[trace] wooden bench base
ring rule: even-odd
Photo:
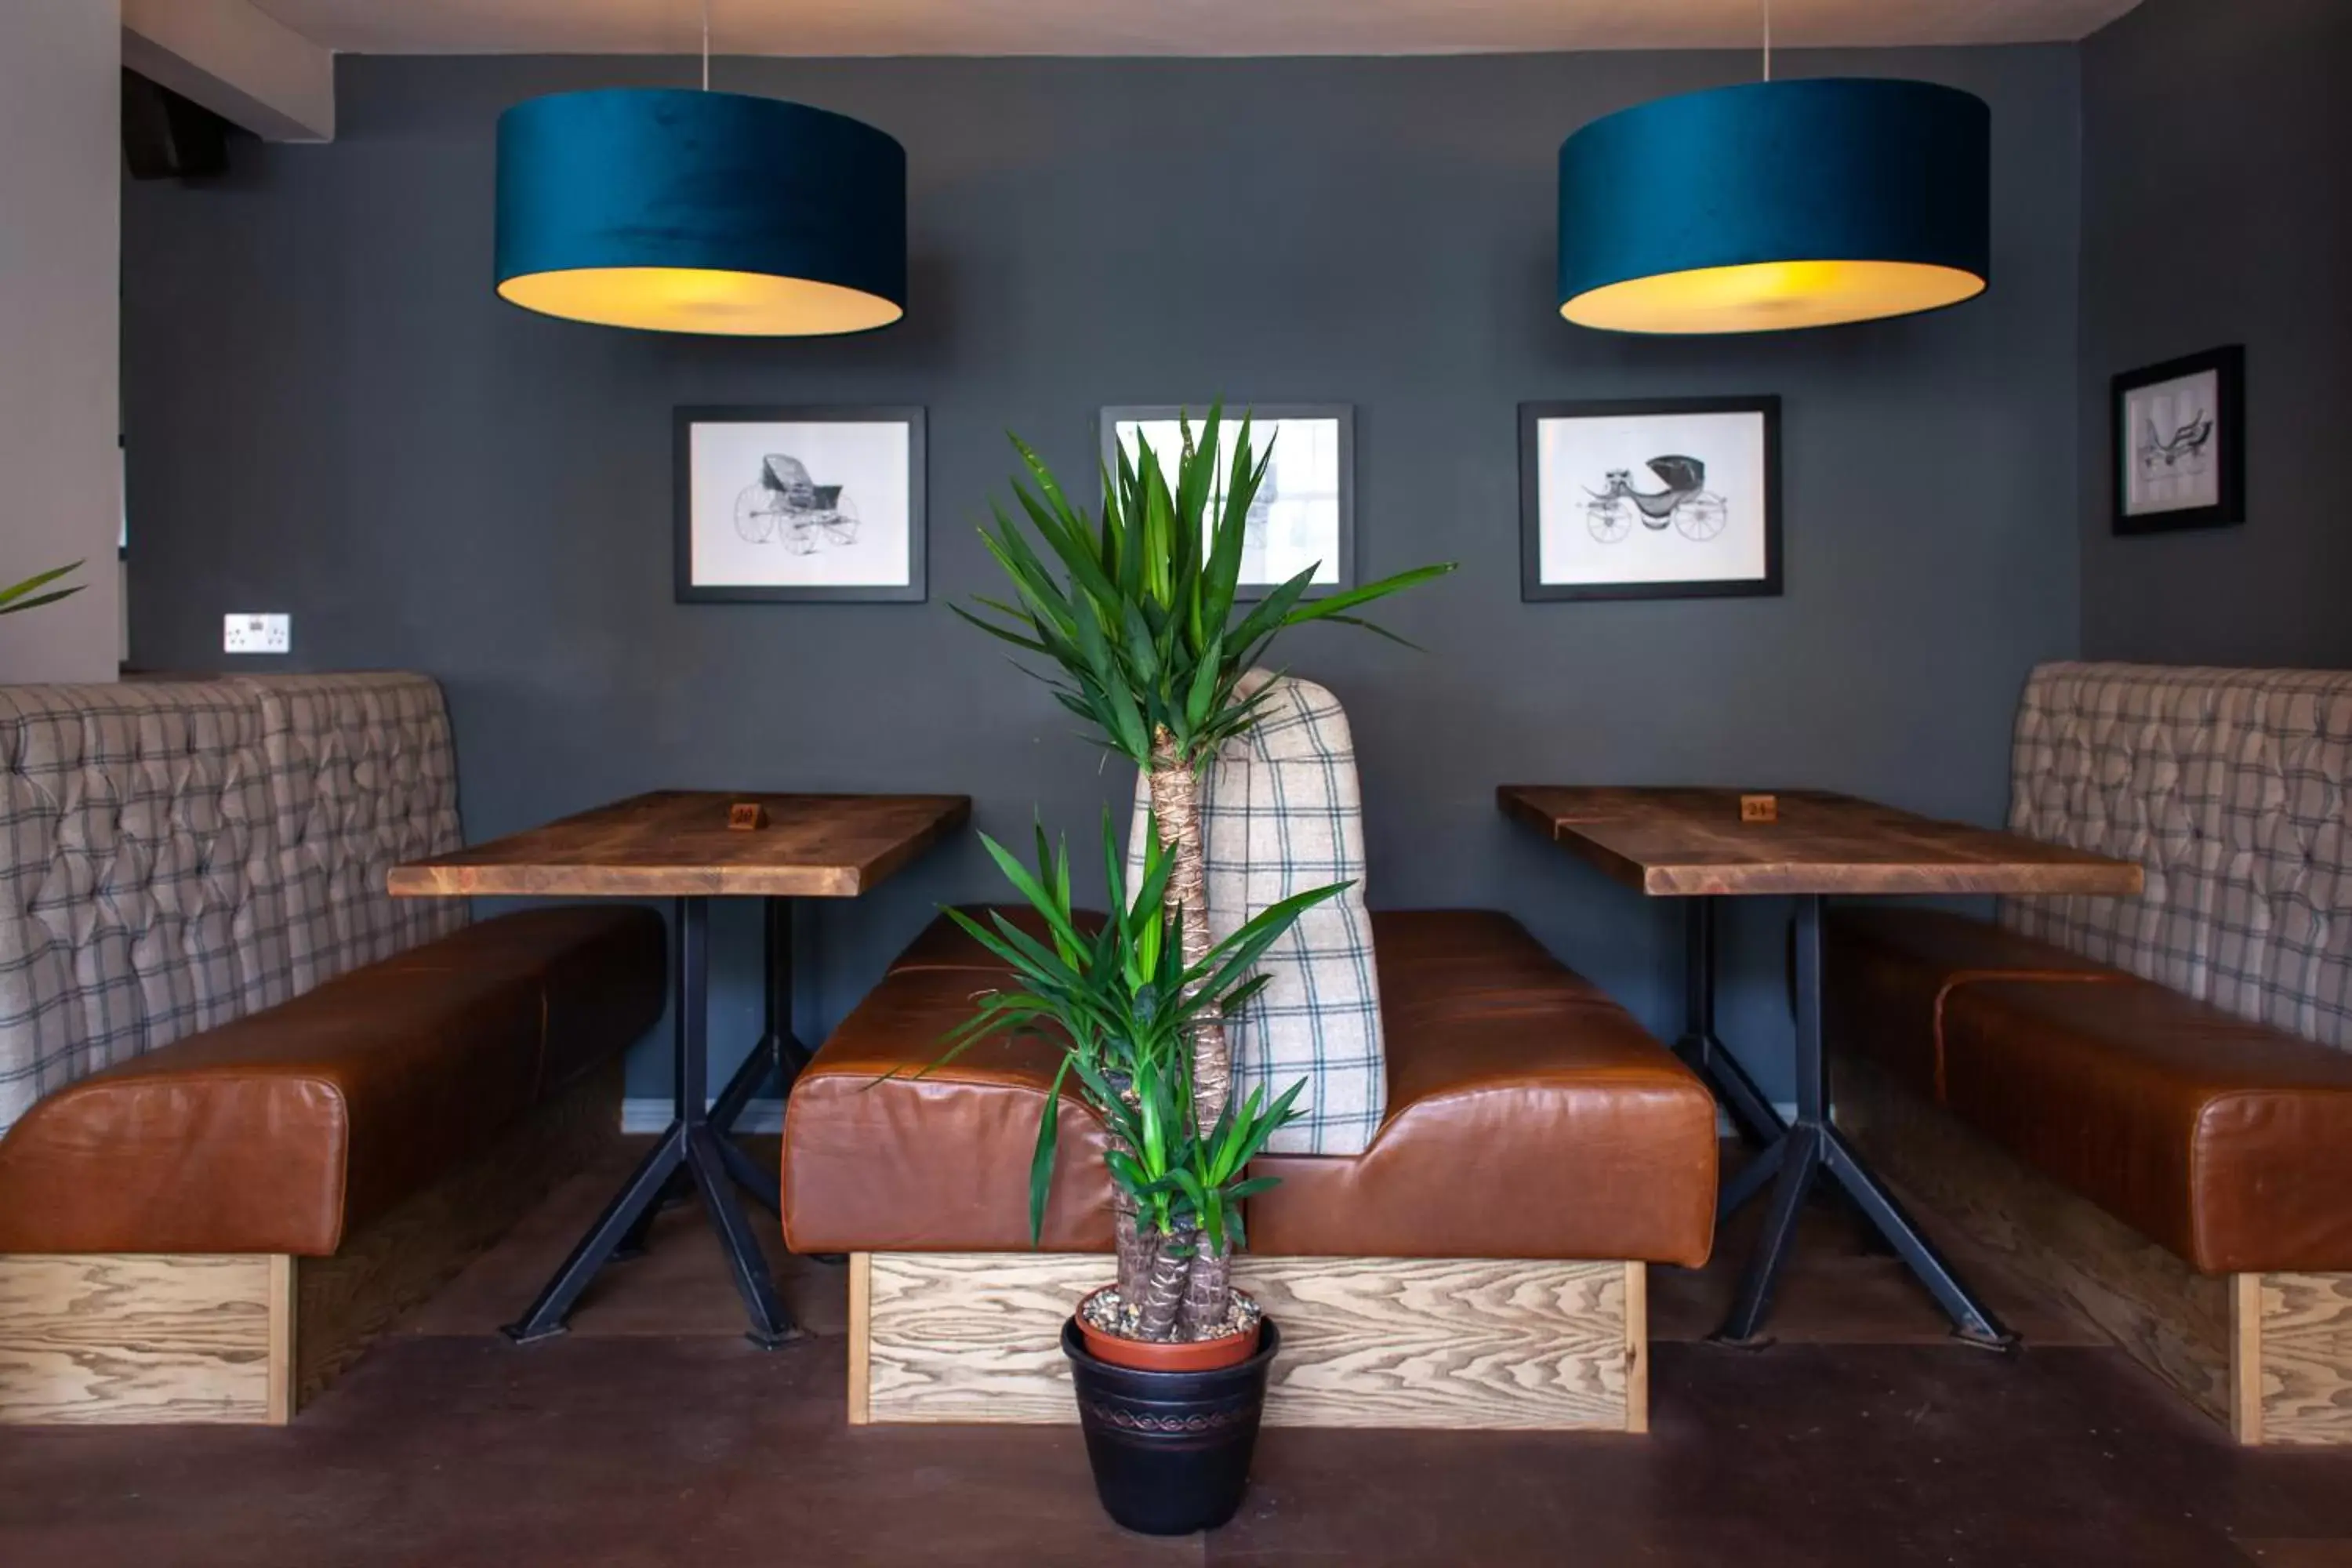
[[[1647,1431],[1646,1267],[1642,1263],[1244,1257],[1235,1277],[1281,1323],[1285,1345],[1274,1366],[1265,1420],[1289,1426]],[[1085,1255],[855,1254],[851,1260],[850,1423],[1066,1424],[1076,1417],[1058,1332],[1077,1300],[1110,1276],[1108,1258]]]
[[[437,1290],[569,1175],[600,1159],[619,1136],[620,1067],[617,1058],[517,1129],[489,1153],[350,1237],[332,1258],[268,1255],[0,1255],[0,1424],[285,1424],[400,1316]]]
[[[2232,1432],[2240,1443],[2352,1444],[2352,1274],[2204,1275],[2080,1196],[2021,1164],[1938,1108],[1902,1089],[1871,1063],[1856,1060],[1838,1064],[1838,1121],[1882,1173],[1940,1220],[2001,1257],[2010,1268],[2073,1304],[2129,1353]]]

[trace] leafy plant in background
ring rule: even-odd
[[[1173,485],[1147,441],[1102,468],[1100,519],[1072,504],[1043,459],[1016,436],[1012,438],[1036,488],[1013,483],[1026,531],[999,506],[982,539],[1012,583],[1013,599],[979,598],[980,614],[954,606],[966,620],[1019,649],[1051,661],[1056,673],[1041,675],[1065,706],[1089,722],[1104,742],[1147,773],[1157,840],[1171,852],[1171,868],[1164,893],[1188,971],[1204,964],[1212,950],[1198,791],[1201,775],[1223,742],[1255,724],[1262,698],[1237,696],[1236,687],[1284,629],[1320,619],[1380,631],[1354,610],[1454,570],[1451,563],[1426,566],[1310,600],[1314,567],[1278,585],[1251,607],[1235,603],[1249,510],[1271,459],[1254,453],[1248,418],[1237,427],[1220,499],[1222,406],[1213,406],[1197,433],[1185,418]],[[1192,1016],[1190,1082],[1197,1124],[1218,1127],[1230,1100],[1231,1072],[1221,1009],[1202,1007]],[[1122,1258],[1134,1247],[1134,1216],[1122,1202],[1115,1217]]]
[[[1051,1024],[1062,1037],[1065,1053],[1043,1107],[1029,1178],[1032,1241],[1040,1234],[1057,1149],[1059,1091],[1069,1078],[1113,1136],[1106,1163],[1133,1226],[1119,1237],[1119,1295],[1138,1340],[1212,1337],[1228,1319],[1231,1255],[1245,1240],[1238,1204],[1274,1181],[1245,1177],[1246,1167],[1276,1131],[1293,1118],[1303,1079],[1269,1102],[1259,1089],[1205,1124],[1197,1118],[1191,1029],[1201,1017],[1232,1016],[1268,984],[1251,968],[1307,910],[1345,889],[1345,882],[1293,896],[1265,909],[1194,963],[1185,962],[1165,891],[1174,871],[1174,855],[1156,831],[1149,835],[1141,874],[1129,893],[1118,835],[1106,810],[1101,837],[1113,912],[1090,932],[1072,907],[1070,859],[1038,830],[1034,872],[985,834],[982,840],[1003,873],[1044,921],[1045,940],[1031,936],[1000,911],[986,925],[958,910],[948,914],[1014,973],[1015,987],[985,994],[977,1012],[949,1037],[948,1060],[989,1033]]]
[[[86,584],[78,584],[47,592],[40,591],[79,569],[84,563],[79,561],[65,566],[41,573],[8,587],[0,588],[0,615],[18,613],[58,602],[79,592]]]

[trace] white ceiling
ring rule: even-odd
[[[1765,0],[709,0],[716,53],[816,56],[967,55],[1360,55],[1749,46],[1759,41]],[[699,47],[701,0],[254,0],[259,8],[317,44],[337,50],[375,53],[688,53]],[[1785,47],[1938,45],[2077,39],[2130,9],[2139,0],[1772,0],[1775,42]]]

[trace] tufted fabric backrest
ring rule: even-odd
[[[446,933],[464,921],[461,900],[390,898],[384,890],[390,867],[461,847],[453,747],[443,693],[430,679],[396,671],[259,678],[245,682],[258,697],[260,746],[276,832],[276,885],[286,900],[289,994],[299,994],[333,976]]]
[[[1261,1088],[1269,1100],[1304,1079],[1298,1119],[1272,1136],[1270,1152],[1347,1155],[1362,1153],[1380,1128],[1386,1108],[1385,1057],[1372,932],[1365,899],[1366,867],[1360,787],[1350,728],[1337,698],[1319,685],[1252,669],[1237,689],[1244,696],[1265,689],[1266,700],[1254,729],[1226,743],[1202,782],[1200,800],[1210,924],[1219,941],[1280,900],[1336,882],[1352,883],[1347,891],[1308,910],[1261,959],[1256,971],[1271,980],[1228,1030],[1236,1094]],[[1129,877],[1139,878],[1150,802],[1148,780],[1139,775],[1129,836]]]
[[[2003,923],[2252,1018],[2338,1048],[2352,1048],[2352,672],[2237,670],[2102,663],[2063,663],[2041,666],[2030,679],[2014,729],[2011,826],[2032,837],[2138,861],[2147,873],[2144,898],[2006,900]]]
[[[292,996],[344,970],[462,925],[467,911],[461,900],[393,900],[383,890],[386,866],[459,845],[447,717],[436,684],[419,675],[379,674],[71,686],[0,687],[0,1133],[43,1095],[115,1063]]]

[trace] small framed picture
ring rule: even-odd
[[[1779,398],[1759,397],[1525,404],[1520,406],[1522,599],[1528,601],[1780,595],[1782,591],[1779,476]]]
[[[2119,535],[2234,525],[2244,520],[2243,347],[2233,345],[2116,375],[2112,383],[2112,472],[2116,478],[2112,529]]]
[[[678,602],[920,601],[926,598],[925,416],[920,407],[681,407],[675,412],[675,593]]]
[[[1265,479],[1249,509],[1236,597],[1257,598],[1310,567],[1315,571],[1306,598],[1357,586],[1354,540],[1353,409],[1347,405],[1274,405],[1243,408],[1228,404],[1221,434],[1222,466],[1230,466],[1233,436],[1244,414],[1250,418],[1253,450],[1267,459]],[[1189,417],[1197,431],[1208,405],[1105,407],[1101,412],[1100,440],[1105,461],[1115,473],[1120,446],[1133,458],[1139,435],[1153,448],[1172,485],[1181,445],[1179,416]],[[1223,509],[1223,475],[1210,502],[1212,517]]]

